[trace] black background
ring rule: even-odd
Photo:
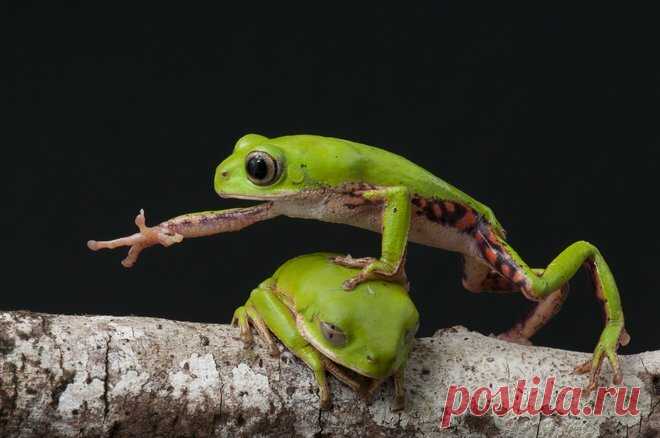
[[[9,116],[5,131],[3,170],[10,177],[3,203],[3,280],[0,308],[51,312],[154,316],[196,321],[226,322],[252,289],[289,257],[320,250],[347,252],[357,256],[379,254],[379,236],[365,231],[319,222],[280,218],[234,233],[189,241],[171,248],[148,249],[130,271],[119,264],[126,250],[92,253],[85,248],[86,240],[113,238],[134,232],[133,217],[143,207],[150,225],[185,212],[247,205],[217,198],[212,188],[213,171],[241,135],[250,132],[273,136],[295,133],[330,135],[384,147],[405,156],[492,207],[509,232],[509,241],[532,266],[544,266],[571,242],[582,239],[598,244],[612,268],[620,287],[632,343],[623,353],[660,348],[658,324],[660,293],[657,222],[660,88],[657,24],[651,11],[547,6],[534,9],[439,2],[396,8],[316,5],[266,8],[259,3],[201,8],[178,2],[180,8],[100,6],[9,6],[7,74]],[[462,289],[459,257],[453,254],[411,243],[408,262],[414,297],[422,315],[421,336],[457,323],[487,333],[503,331],[523,315],[530,304],[518,295],[472,294]],[[572,281],[572,292],[561,313],[534,339],[538,344],[589,352],[601,331],[601,310],[582,271]]]

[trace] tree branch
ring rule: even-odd
[[[308,368],[288,351],[273,359],[259,340],[253,349],[244,349],[236,330],[226,325],[200,324],[139,317],[69,316],[16,312],[0,312],[0,436],[6,437],[249,436],[260,434],[275,436],[575,436],[654,436],[660,428],[660,351],[621,357],[625,385],[642,387],[638,402],[639,416],[614,416],[614,400],[608,400],[603,416],[507,415],[502,417],[492,414],[455,416],[449,429],[438,429],[445,399],[450,384],[465,385],[470,392],[481,385],[495,390],[509,384],[512,403],[517,379],[537,377],[556,376],[555,394],[561,386],[584,386],[587,378],[572,374],[573,367],[589,358],[589,354],[511,344],[456,327],[439,331],[434,337],[418,339],[406,372],[407,406],[405,413],[391,412],[392,384],[385,385],[369,406],[338,381],[332,379],[333,409],[319,412],[316,385]],[[605,365],[601,383],[609,386],[610,370]]]

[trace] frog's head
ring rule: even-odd
[[[332,184],[336,181],[346,181],[345,177],[354,172],[360,161],[349,142],[333,138],[307,135],[294,135],[270,139],[257,134],[248,134],[238,140],[231,155],[217,166],[214,181],[214,189],[222,197],[262,200],[267,200],[283,198],[309,187]]]
[[[419,321],[419,315],[406,290],[398,284],[379,281],[372,281],[362,284],[350,292],[338,288],[316,295],[317,299],[304,311],[297,316],[298,327],[305,339],[323,354],[335,362],[362,375],[377,379],[388,377],[404,365],[410,352]]]

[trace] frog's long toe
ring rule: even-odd
[[[589,382],[585,389],[589,392],[595,389],[598,385],[598,378],[605,358],[607,358],[613,371],[613,376],[612,381],[616,386],[622,383],[623,377],[617,353],[617,349],[619,345],[625,345],[631,340],[623,325],[613,324],[607,325],[602,334],[591,359],[579,365],[575,368],[574,372],[578,374],[583,374],[590,373]]]
[[[405,410],[406,403],[405,396],[406,395],[395,395],[395,396],[392,403],[392,408],[391,408],[393,412],[397,412]]]
[[[347,291],[352,291],[360,284],[367,281],[372,280],[377,278],[374,272],[366,272],[363,270],[357,275],[343,282],[343,288]]]
[[[235,311],[231,321],[231,325],[235,327],[239,326],[240,332],[240,336],[245,348],[252,346],[254,340],[252,335],[248,318],[245,306],[241,306]]]
[[[385,381],[387,379],[373,379],[367,386],[363,391],[361,395],[364,401],[370,404],[373,400],[373,398]]]
[[[268,348],[272,357],[279,357],[280,352],[276,342],[275,342],[267,325],[264,320],[254,306],[249,301],[245,308],[248,320],[249,320],[257,331],[258,335],[264,342]]]
[[[578,374],[590,374],[588,383],[584,389],[587,393],[589,393],[597,388],[601,369],[605,355],[602,352],[597,355],[595,354],[593,359],[591,359],[575,367],[574,372]],[[622,373],[615,352],[613,360],[608,354],[608,358],[613,369],[613,377],[612,382],[616,385],[621,384],[623,380]]]
[[[320,391],[319,394],[319,406],[320,410],[328,410],[332,408],[332,400],[330,394],[326,391],[327,392]]]
[[[120,247],[129,246],[129,251],[127,257],[120,262],[124,267],[129,268],[133,266],[137,261],[140,254],[145,248],[158,244],[167,247],[180,242],[183,240],[183,236],[179,234],[161,226],[150,227],[146,226],[146,217],[142,208],[134,221],[139,230],[139,232],[126,237],[105,241],[88,240],[87,244],[88,248],[93,251],[97,251],[101,249],[112,249]]]
[[[506,332],[500,334],[496,336],[496,338],[508,342],[526,346],[531,346],[534,344],[530,340],[519,333],[513,329]]]
[[[362,269],[373,263],[378,260],[372,257],[354,258],[350,255],[344,256],[336,256],[331,258],[331,261],[338,265],[351,268]]]
[[[346,256],[337,256],[330,259],[336,264],[350,268],[361,269],[359,273],[343,283],[343,288],[348,291],[355,289],[359,284],[373,280],[382,280],[399,283],[409,289],[409,285],[402,261],[397,269],[393,269],[391,265],[373,257],[355,258],[349,255]]]

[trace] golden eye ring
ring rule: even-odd
[[[253,151],[247,155],[245,165],[245,170],[248,177],[252,183],[262,186],[270,185],[277,181],[281,172],[281,167],[276,159],[266,152],[260,151]]]

